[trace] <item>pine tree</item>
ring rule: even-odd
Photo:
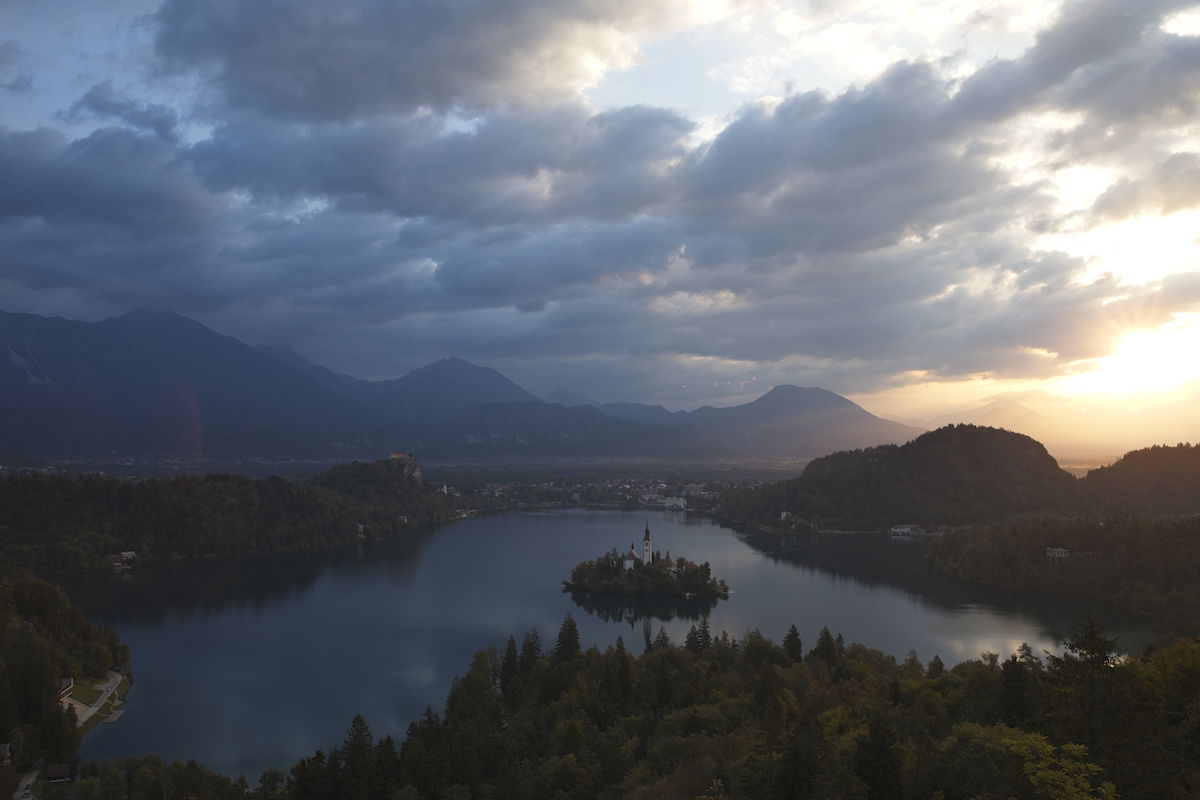
[[[577,625],[572,615],[568,612],[563,620],[553,652],[552,662],[556,664],[563,664],[575,656],[580,652],[580,638]]]
[[[927,669],[927,677],[931,678],[931,679],[940,677],[945,671],[945,666],[939,655],[935,654],[929,663]]]
[[[839,660],[839,654],[836,641],[826,626],[821,628],[816,645],[809,655],[810,659],[824,665],[831,670],[836,666]]]
[[[698,628],[698,636],[701,649],[706,649],[712,646],[712,641],[711,632],[707,616],[703,616]]]
[[[663,649],[670,646],[670,639],[664,627],[661,627],[654,641],[653,646],[655,650]]]
[[[794,662],[798,662],[803,660],[803,647],[801,638],[794,623],[789,629],[783,640],[783,647],[788,656]]]
[[[499,680],[502,691],[508,693],[511,687],[513,679],[517,674],[519,666],[519,658],[514,638],[510,635],[506,645],[501,667]]]
[[[535,628],[531,630],[524,635],[518,663],[518,671],[522,676],[527,675],[534,665],[543,655],[540,637]]]

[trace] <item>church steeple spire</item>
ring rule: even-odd
[[[652,546],[652,540],[648,523],[647,521],[643,541],[643,564],[649,564],[651,561],[653,551]]]

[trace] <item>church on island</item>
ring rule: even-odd
[[[637,564],[644,564],[655,563],[671,572],[675,572],[675,565],[670,558],[669,551],[664,558],[653,551],[652,539],[648,523],[645,528],[642,544],[642,553],[639,557],[632,542],[623,559],[624,570],[632,570]]]
[[[640,555],[632,542],[624,555],[615,548],[595,560],[580,563],[572,571],[569,580],[562,581],[564,591],[579,591],[626,595],[698,597],[728,597],[729,589],[723,580],[713,579],[709,563],[695,564],[682,557],[672,560],[669,551],[665,554],[655,551],[648,523],[644,531]]]

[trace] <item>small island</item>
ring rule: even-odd
[[[672,560],[669,553],[663,554],[654,550],[648,524],[643,539],[642,553],[638,555],[632,544],[624,555],[614,549],[597,559],[580,563],[572,570],[570,579],[562,582],[564,591],[628,596],[726,599],[731,592],[724,580],[713,579],[709,563],[696,564],[682,557]]]

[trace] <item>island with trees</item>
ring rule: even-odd
[[[689,599],[715,598],[724,600],[731,592],[725,581],[713,578],[709,562],[697,564],[684,558],[671,559],[670,554],[654,550],[648,525],[644,534],[641,554],[637,553],[632,544],[627,552],[623,554],[614,549],[594,560],[582,562],[574,567],[568,580],[563,581],[563,590],[574,594],[583,593],[640,597],[677,597]]]

